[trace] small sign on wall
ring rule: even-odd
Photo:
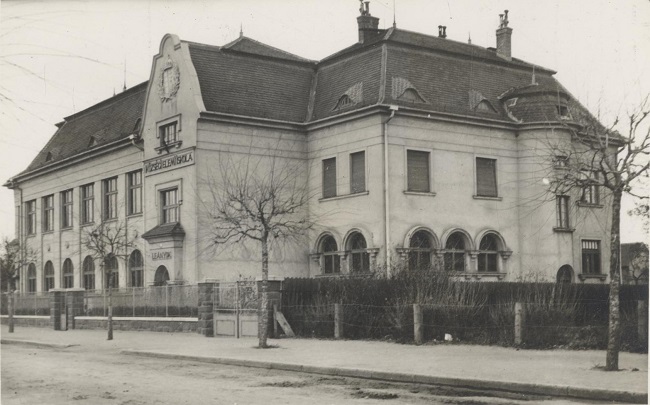
[[[172,252],[170,251],[161,251],[157,252],[152,252],[152,257],[151,257],[153,261],[164,260],[168,260],[172,259]]]

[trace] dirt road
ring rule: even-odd
[[[212,364],[133,357],[106,350],[98,351],[91,348],[73,347],[65,349],[36,348],[14,345],[2,345],[2,405],[63,404],[116,405],[165,404],[175,405],[188,404],[341,404],[345,403],[362,404],[515,404],[532,403],[517,395],[507,399],[491,397],[489,393],[445,388],[381,383],[365,380],[332,377]],[[555,403],[579,403],[568,401],[549,401]],[[539,403],[544,398],[534,398],[532,402]]]

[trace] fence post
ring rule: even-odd
[[[637,329],[638,337],[640,342],[645,344],[648,340],[648,301],[644,300],[637,300]]]
[[[15,308],[14,293],[15,293],[10,287],[8,295],[8,332],[10,333],[14,333],[14,314]]]
[[[334,303],[334,338],[339,339],[343,337],[343,316],[342,305],[338,303]]]
[[[514,309],[515,314],[514,329],[515,327],[514,334],[514,342],[517,346],[522,344],[523,320],[523,306],[521,302],[516,302],[515,305],[515,311]]]
[[[62,330],[61,318],[65,303],[65,291],[61,289],[49,289],[50,313],[50,320],[53,330]]]
[[[211,282],[205,282],[201,283],[198,283],[199,292],[198,303],[198,325],[197,332],[206,337],[214,337],[214,329],[213,316],[214,312],[213,305],[215,288],[218,284]]]
[[[75,321],[75,317],[80,316],[84,314],[84,298],[85,290],[81,288],[72,288],[66,290],[66,304],[68,311],[68,315],[67,320],[69,324],[71,329],[75,329],[76,326]]]
[[[422,329],[423,319],[423,315],[421,307],[419,304],[413,304],[414,331],[414,339],[415,343],[419,345],[423,343],[423,333]]]

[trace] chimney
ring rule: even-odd
[[[369,9],[369,1],[360,0],[360,16],[357,18],[359,34],[359,43],[363,43],[369,40],[375,36],[379,33],[378,27],[379,23],[379,18],[371,16]]]
[[[444,39],[445,38],[447,37],[446,32],[446,26],[443,26],[439,25],[438,27],[439,31],[439,37]]]
[[[499,27],[496,31],[496,36],[497,40],[496,51],[497,55],[507,60],[511,60],[511,44],[512,28],[508,28],[508,10],[504,10],[504,14],[499,14],[500,18],[500,23]]]

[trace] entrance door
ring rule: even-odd
[[[161,265],[157,269],[155,273],[154,280],[154,286],[162,286],[166,285],[169,280],[169,275],[168,271],[165,266]]]
[[[571,266],[569,265],[564,265],[558,270],[557,277],[557,283],[564,284],[569,284],[573,282],[573,270]]]

